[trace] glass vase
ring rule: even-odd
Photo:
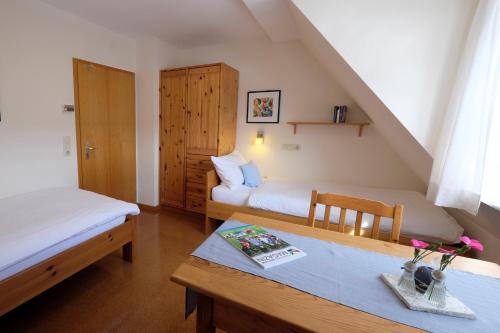
[[[411,295],[415,295],[416,293],[415,282],[415,272],[417,268],[416,264],[410,261],[409,261],[404,264],[403,268],[403,272],[399,280],[398,285],[399,289],[407,294]]]
[[[432,281],[431,283],[422,297],[428,302],[433,305],[440,308],[444,308],[446,305],[446,294],[445,275],[443,271],[439,270],[434,270],[431,275],[432,275]]]

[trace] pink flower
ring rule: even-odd
[[[440,253],[452,255],[455,254],[456,251],[454,250],[448,250],[444,248],[440,248],[442,247],[438,248],[438,250]]]
[[[471,241],[471,239],[469,237],[465,236],[460,236],[460,241],[467,245],[469,245]]]
[[[471,248],[479,251],[483,251],[484,249],[484,247],[478,240],[472,239],[466,236],[461,236],[460,239],[463,243]]]
[[[484,249],[484,247],[479,241],[472,239],[470,244],[468,245],[472,248],[470,249],[474,249],[482,252]]]
[[[423,241],[415,240],[417,239],[413,239],[410,241],[413,247],[422,249],[426,249],[429,245],[429,244]]]

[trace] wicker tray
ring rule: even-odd
[[[447,292],[446,295],[446,306],[442,308],[437,307],[424,300],[421,293],[417,293],[413,296],[401,291],[398,285],[400,275],[384,273],[380,275],[382,279],[405,304],[411,310],[421,311],[439,314],[470,319],[476,319],[474,312],[456,298]]]

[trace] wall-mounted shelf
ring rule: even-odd
[[[298,125],[319,125],[336,126],[340,127],[351,126],[358,127],[358,136],[361,137],[362,135],[363,129],[366,125],[367,126],[371,124],[366,122],[360,123],[362,122],[350,123],[338,123],[323,121],[291,121],[287,123],[293,126],[294,135],[295,133],[296,135]]]

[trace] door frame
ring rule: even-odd
[[[75,109],[75,118],[76,140],[77,161],[78,175],[78,180],[79,188],[81,188],[83,183],[82,161],[83,157],[83,152],[81,148],[81,138],[80,119],[79,102],[80,104],[79,95],[78,64],[80,63],[89,64],[94,66],[98,66],[109,69],[123,72],[131,74],[134,76],[134,82],[135,80],[135,73],[131,71],[126,70],[101,64],[92,62],[82,59],[76,58],[72,58],[73,70],[74,103]],[[136,113],[135,117],[137,118],[137,114],[136,105],[134,105],[135,113]],[[137,135],[136,137],[136,151],[137,149]],[[137,177],[137,165],[136,167],[136,179]],[[136,185],[136,197],[137,195],[137,183]],[[136,164],[137,162],[137,155],[136,157]]]

